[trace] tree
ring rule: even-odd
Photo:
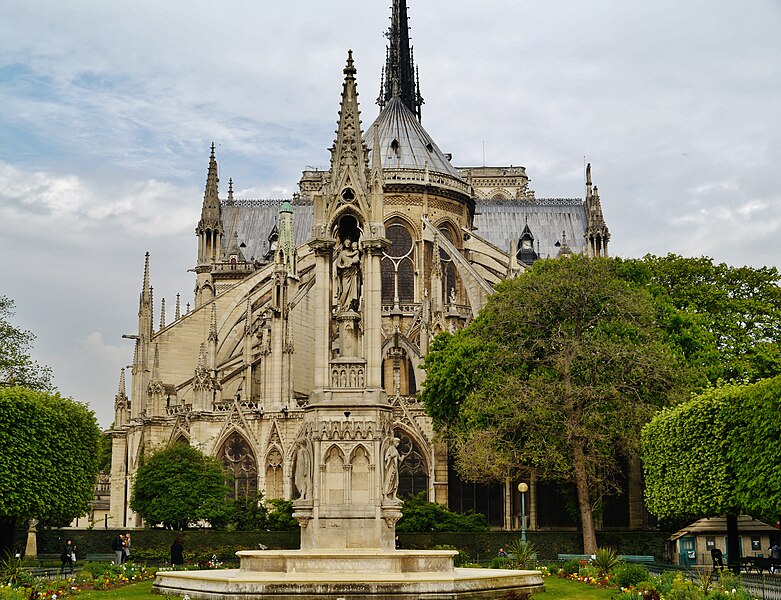
[[[47,392],[54,392],[51,369],[46,366],[41,366],[30,358],[30,351],[35,337],[31,332],[22,330],[11,324],[9,320],[13,313],[14,301],[4,296],[0,296],[0,387],[7,387],[20,386]]]
[[[615,476],[619,469],[618,457],[638,451],[640,430],[658,408],[667,404],[684,388],[686,370],[656,324],[657,310],[649,293],[619,278],[614,260],[575,258],[538,261],[524,276],[500,283],[475,321],[456,335],[438,336],[423,364],[428,374],[421,396],[436,425],[451,439],[457,470],[469,480],[496,480],[534,473],[543,480],[569,481],[575,485],[583,531],[584,552],[597,551],[592,506],[599,495],[616,489]]]
[[[130,505],[150,526],[162,525],[167,528],[181,530],[198,521],[207,521],[218,527],[227,524],[230,509],[226,501],[228,490],[222,465],[214,459],[187,445],[178,443],[153,454],[136,472]]]
[[[260,491],[250,495],[237,498],[231,503],[231,511],[230,524],[232,528],[238,531],[265,531],[268,526],[268,510],[263,501],[263,495]]]
[[[268,514],[268,520],[267,529],[270,531],[293,531],[298,530],[300,526],[293,516],[293,501],[279,498],[268,499],[267,503],[271,508]]]
[[[727,514],[729,558],[734,568],[738,550],[737,515],[746,513],[775,520],[781,512],[781,465],[778,460],[778,444],[781,437],[781,376],[752,384],[731,384],[705,391],[693,400],[674,408],[662,411],[645,426],[642,432],[642,452],[646,483],[646,499],[649,510],[661,518],[684,517],[693,519]]]
[[[98,447],[98,463],[99,471],[109,474],[111,470],[112,448],[112,440],[107,430],[101,434]],[[109,430],[113,430],[113,423]]]
[[[402,518],[397,522],[396,531],[401,532],[485,532],[489,530],[489,525],[485,516],[472,511],[462,514],[453,512],[437,502],[428,502],[425,491],[405,498],[402,508]]]
[[[669,253],[666,257],[648,255],[643,258],[619,261],[619,270],[623,277],[647,288],[662,305],[667,305],[662,323],[685,354],[688,362],[699,369],[702,383],[716,384],[719,380],[756,381],[781,374],[781,289],[778,284],[781,276],[775,267],[733,267],[723,263],[717,264],[709,257],[687,258]]]
[[[100,433],[94,414],[84,405],[67,398],[21,387],[0,387],[0,517],[0,552],[12,547],[14,526],[29,519],[69,521],[87,513],[93,496],[97,473],[97,451]]]

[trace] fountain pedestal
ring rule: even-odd
[[[241,563],[240,569],[197,571],[174,571],[158,572],[154,588],[155,593],[184,595],[205,600],[258,600],[262,599],[291,600],[313,599],[334,600],[341,598],[353,600],[452,600],[495,599],[512,590],[538,592],[544,589],[541,572],[489,569],[453,568],[453,561],[456,551],[375,550],[318,550],[312,551],[291,550],[287,551],[243,551],[238,553]]]

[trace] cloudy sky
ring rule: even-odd
[[[223,194],[232,176],[238,198],[290,197],[305,166],[325,166],[333,138],[347,48],[354,49],[364,127],[374,118],[391,0],[223,0],[136,0],[132,2],[3,0],[0,37],[0,293],[16,300],[15,323],[38,334],[33,356],[53,368],[58,389],[90,404],[104,427],[110,425],[120,368],[132,361],[132,343],[120,337],[135,332],[144,253],[149,250],[156,301],[165,296],[170,320],[176,293],[192,300],[196,251],[194,228],[199,217],[211,141],[216,143]],[[582,196],[584,155],[591,163],[612,237],[612,253],[625,256],[672,252],[710,256],[731,264],[778,265],[781,243],[781,4],[776,0],[662,0],[655,2],[616,0],[408,0],[412,38],[420,71],[424,126],[456,165],[524,165],[539,197]]]

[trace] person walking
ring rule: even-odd
[[[123,564],[127,562],[131,555],[130,549],[131,543],[131,535],[126,531],[123,535],[123,551],[122,562]]]
[[[183,550],[184,550],[183,543],[183,535],[179,534],[175,539],[171,546],[170,550],[171,558],[171,564],[174,566],[181,565],[184,563]]]
[[[124,542],[122,534],[118,534],[112,541],[111,548],[115,555],[115,564],[121,565],[123,560],[123,554]]]
[[[777,572],[781,569],[781,548],[778,543],[779,542],[774,542],[769,551],[771,562],[770,572],[775,574]]]
[[[62,574],[67,570],[71,575],[73,572],[76,559],[76,548],[71,538],[66,540],[60,557],[61,561],[60,574]]]

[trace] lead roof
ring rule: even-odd
[[[511,240],[518,242],[527,223],[535,239],[535,249],[541,258],[555,258],[560,250],[555,244],[562,242],[562,232],[566,232],[566,242],[575,253],[583,253],[585,249],[586,214],[582,201],[578,199],[546,199],[538,198],[531,201],[526,200],[518,201],[482,200],[477,203],[474,223],[476,234],[509,254]],[[222,217],[225,234],[223,238],[224,250],[236,234],[240,243],[244,243],[243,254],[249,260],[261,260],[268,250],[268,236],[277,223],[280,209],[286,200],[237,200],[232,204],[222,203]],[[313,204],[306,202],[297,202],[292,202],[294,235],[296,246],[300,246],[312,237],[313,217]]]

